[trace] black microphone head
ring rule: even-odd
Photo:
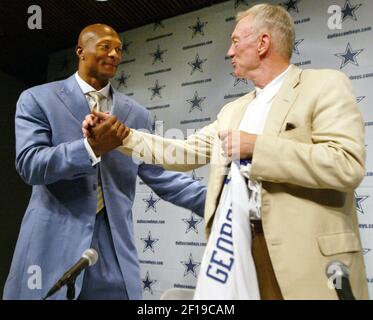
[[[82,255],[82,258],[84,258],[88,260],[89,266],[91,266],[95,264],[97,262],[98,258],[98,254],[95,249],[90,248],[86,250],[85,250]]]
[[[325,271],[328,278],[335,277],[343,277],[348,279],[350,274],[349,269],[344,263],[338,260],[334,260],[334,261],[329,262],[327,266]]]

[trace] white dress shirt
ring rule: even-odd
[[[290,65],[286,70],[274,79],[262,89],[255,87],[256,97],[248,106],[239,126],[239,130],[247,132],[251,134],[262,134],[266,120],[274,98],[278,92],[281,86],[290,67]]]
[[[239,128],[240,131],[244,131],[250,134],[254,134],[258,135],[262,134],[266,120],[274,99],[280,88],[290,67],[290,65],[288,68],[274,79],[262,89],[255,87],[256,95],[255,99],[248,105],[245,113],[241,121]],[[261,219],[261,183],[255,180],[248,178],[248,187],[250,190],[250,218],[254,220]],[[252,167],[249,165],[248,169]]]

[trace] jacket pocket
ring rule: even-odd
[[[330,234],[322,235],[317,237],[318,244],[321,252],[324,256],[329,256],[338,254],[347,253],[357,252],[362,250],[358,236],[352,232],[348,232],[344,233]]]

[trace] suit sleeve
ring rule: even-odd
[[[343,74],[338,72],[324,81],[323,88],[320,93],[311,118],[311,143],[303,143],[278,136],[260,135],[257,139],[253,155],[251,174],[252,178],[263,181],[292,184],[309,188],[326,189],[332,189],[344,192],[353,190],[358,186],[364,175],[365,152],[364,139],[364,125],[361,114],[358,109],[355,96],[349,79]]]
[[[201,167],[209,163],[212,157],[217,151],[217,144],[213,142],[217,140],[217,121],[214,121],[213,123],[203,128],[196,133],[190,136],[186,140],[178,139],[173,139],[162,137],[145,132],[131,129],[131,133],[123,140],[123,145],[116,149],[121,152],[141,160],[146,163],[159,165],[168,170],[187,171]]]
[[[20,97],[17,106],[15,121],[16,145],[16,168],[23,180],[30,185],[50,184],[59,180],[68,180],[75,179],[88,174],[94,174],[95,170],[91,165],[87,152],[85,148],[83,138],[81,139],[56,145],[52,143],[53,130],[45,114],[29,91],[25,91]]]
[[[207,188],[198,181],[194,180],[186,174],[169,171],[165,171],[162,167],[144,163],[139,166],[138,173],[141,179],[150,187],[163,199],[177,205],[193,211],[202,217],[204,213],[204,207]],[[150,119],[148,116],[147,127],[150,128]]]
[[[194,180],[186,174],[169,171],[166,171],[162,168],[158,166],[146,164],[139,165],[139,176],[148,186],[154,190],[156,194],[164,200],[172,203],[175,205],[191,210],[199,215],[203,218],[205,200],[207,188],[198,181]]]

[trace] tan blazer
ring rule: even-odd
[[[364,175],[365,148],[364,143],[364,125],[350,81],[343,73],[332,70],[302,70],[292,65],[284,82],[274,100],[266,122],[263,134],[257,138],[252,161],[252,178],[262,181],[262,219],[264,232],[274,270],[283,295],[285,299],[337,299],[335,291],[328,288],[325,269],[329,261],[340,260],[349,266],[351,272],[350,279],[355,297],[359,299],[369,298],[355,206],[354,190],[360,183]],[[237,129],[248,105],[254,98],[254,91],[222,107],[215,121],[184,141],[168,139],[134,131],[124,140],[123,146],[118,149],[148,162],[161,164],[167,169],[184,171],[199,167],[207,161],[211,164],[205,210],[206,234],[209,235],[229,162],[221,154],[221,148],[217,133],[225,129]],[[164,155],[179,156],[178,163]],[[184,161],[180,161],[184,153]]]

